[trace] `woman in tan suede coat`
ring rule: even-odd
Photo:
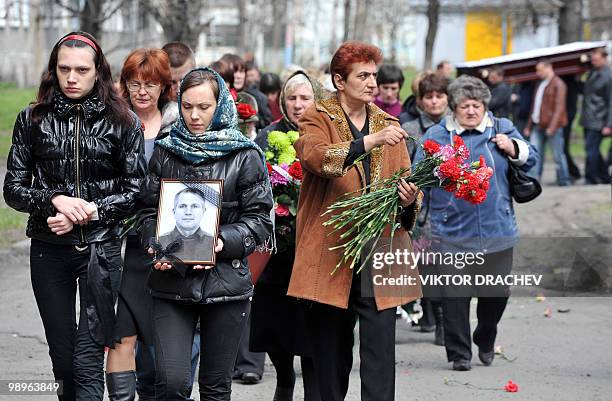
[[[395,307],[420,297],[421,293],[418,279],[416,285],[382,286],[372,284],[372,275],[380,275],[386,278],[408,275],[416,278],[417,272],[410,264],[398,263],[387,264],[380,270],[365,269],[359,274],[343,265],[332,274],[341,257],[342,250],[328,250],[339,243],[339,233],[330,234],[332,228],[322,226],[329,216],[321,217],[327,208],[344,194],[362,189],[368,185],[389,177],[398,169],[411,166],[405,142],[406,133],[399,127],[398,120],[382,111],[372,103],[376,86],[376,64],[382,60],[380,50],[373,46],[358,42],[346,42],[338,49],[331,62],[330,68],[337,94],[329,99],[315,103],[299,121],[300,137],[295,146],[304,171],[298,207],[295,260],[288,295],[312,301],[308,318],[313,348],[314,362],[323,401],[344,399],[348,386],[348,378],[352,364],[353,331],[357,318],[360,322],[361,400],[394,400],[395,352]],[[403,182],[397,187],[402,211],[399,218],[402,225],[393,238],[394,251],[412,250],[407,230],[411,228],[420,207],[421,192],[414,185]],[[389,244],[389,227],[379,242],[379,246]],[[371,150],[370,155],[354,165],[356,159]],[[381,253],[389,250],[387,246],[381,248]]]

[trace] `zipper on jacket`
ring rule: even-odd
[[[478,233],[480,249],[486,253],[487,249],[484,248],[484,245],[482,235],[481,209],[481,205],[480,204],[476,205],[475,204],[478,223]],[[473,155],[474,149],[474,136],[473,131],[470,131],[470,139],[469,143],[470,143],[469,149],[470,153],[470,164],[473,162],[474,154]],[[492,153],[489,148],[490,135],[486,140],[485,147],[488,151],[492,161],[493,167],[494,169],[495,164]],[[488,128],[484,129],[487,130]]]
[[[80,117],[81,106],[77,105],[76,127],[75,132],[75,190],[75,194],[77,198],[81,198],[80,181],[80,122],[81,124]],[[85,238],[83,226],[79,226],[79,228],[81,243],[85,243]]]

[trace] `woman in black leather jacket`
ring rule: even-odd
[[[96,40],[85,32],[73,32],[60,39],[52,50],[47,70],[43,76],[36,102],[17,115],[4,185],[4,196],[8,205],[29,215],[27,235],[32,238],[30,256],[32,285],[43,323],[52,361],[55,379],[63,381],[63,400],[101,400],[104,392],[104,346],[111,346],[115,316],[114,309],[122,269],[121,242],[118,238],[119,222],[132,212],[134,199],[146,170],[143,152],[141,124],[113,89],[110,68]],[[79,285],[80,313],[77,329],[75,315],[75,299],[77,280]]]
[[[230,400],[231,376],[242,328],[245,323],[253,290],[246,258],[257,246],[265,244],[272,231],[270,212],[273,204],[267,171],[263,162],[263,154],[259,147],[242,135],[237,128],[237,112],[229,92],[220,76],[209,68],[191,70],[181,82],[179,98],[180,116],[168,136],[157,141],[142,192],[144,205],[158,207],[161,178],[185,179],[223,179],[223,190],[219,234],[216,244],[216,266],[207,269],[197,265],[188,268],[183,277],[171,264],[156,262],[148,282],[153,296],[153,317],[156,336],[156,365],[157,371],[156,398],[165,400],[186,399],[189,394],[190,359],[193,336],[198,318],[201,326],[201,354],[199,374],[200,400]],[[155,219],[148,219],[142,228],[144,245],[149,248],[155,241]]]

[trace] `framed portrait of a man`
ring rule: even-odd
[[[171,255],[180,259],[184,264],[215,265],[215,255],[214,250],[218,235],[222,196],[223,181],[219,180],[184,180],[162,179],[158,212],[156,239],[164,250],[172,249]],[[171,262],[167,257],[161,256],[159,260]]]

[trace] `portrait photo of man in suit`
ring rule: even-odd
[[[197,189],[188,187],[177,192],[174,198],[173,207],[172,211],[174,216],[175,224],[173,229],[159,237],[159,243],[165,248],[170,244],[180,238],[183,244],[180,250],[173,254],[179,258],[184,262],[213,262],[214,242],[214,238],[202,229],[202,223],[207,207],[215,207],[207,202],[203,193]]]

